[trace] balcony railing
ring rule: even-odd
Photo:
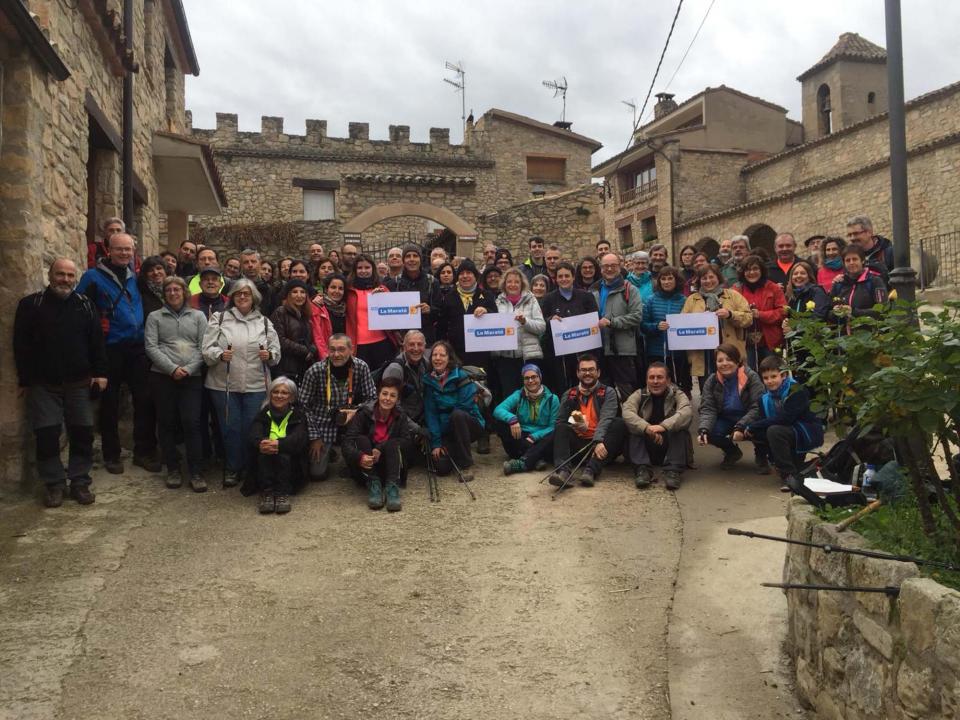
[[[625,204],[646,195],[655,193],[657,190],[657,181],[654,180],[646,184],[621,190],[619,197],[620,204]]]

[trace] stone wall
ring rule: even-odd
[[[743,202],[743,192],[739,173],[746,163],[748,155],[747,151],[725,150],[708,150],[681,148],[679,156],[674,202],[674,215],[676,223],[680,224],[687,220],[723,210]]]
[[[532,200],[497,212],[481,216],[478,221],[478,228],[483,242],[494,242],[497,246],[509,248],[515,260],[519,262],[527,257],[527,239],[532,236],[543,237],[547,246],[555,243],[559,245],[565,258],[575,260],[586,254],[594,255],[596,243],[600,236],[603,221],[598,186],[587,184],[580,188],[555,195]],[[482,249],[483,243],[478,243],[478,251]]]
[[[834,720],[928,719],[960,717],[960,593],[918,576],[917,566],[789,545],[784,566],[784,582],[847,586],[900,587],[900,597],[894,600],[883,594],[796,590],[787,590],[788,615],[787,648],[795,660],[797,688],[802,699],[816,710],[819,717]],[[789,538],[859,548],[869,547],[862,538],[850,531],[841,534],[819,520],[802,500],[795,498],[788,507]]]

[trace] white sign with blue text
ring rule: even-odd
[[[602,347],[602,336],[599,326],[599,317],[597,312],[583,314],[567,317],[560,320],[550,320],[552,338],[556,356],[581,353]]]
[[[472,315],[464,315],[464,327],[465,349],[467,353],[476,352],[514,350],[518,350],[518,324],[513,313],[488,313],[479,318]]]
[[[716,348],[720,343],[719,320],[714,312],[702,312],[700,313],[668,314],[665,319],[668,324],[667,339],[669,350],[711,350]]]
[[[380,292],[367,295],[368,319],[368,329],[373,330],[393,330],[416,329],[421,328],[420,296],[419,292]]]

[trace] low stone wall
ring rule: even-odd
[[[839,720],[960,718],[960,593],[920,576],[915,565],[824,551],[788,544],[784,569],[784,582],[871,586],[898,586],[902,589],[897,600],[882,594],[788,590],[788,649],[795,661],[798,693],[821,717]],[[839,533],[815,516],[809,505],[795,497],[788,508],[789,538],[861,548],[870,547],[863,538],[850,531]]]

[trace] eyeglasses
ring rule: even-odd
[[[249,291],[245,290],[241,290],[234,293],[232,297],[252,297],[252,293]]]
[[[522,379],[526,382],[539,381],[539,378],[540,379],[538,375],[529,375],[531,376],[526,376]]]

